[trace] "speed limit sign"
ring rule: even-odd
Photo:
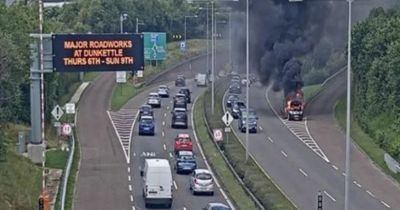
[[[223,141],[223,133],[222,129],[213,129],[213,133],[214,141]]]
[[[61,134],[66,136],[70,136],[72,132],[72,128],[70,124],[63,124],[61,128]]]

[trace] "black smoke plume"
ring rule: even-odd
[[[261,81],[266,84],[272,80],[274,90],[278,91],[283,89],[285,93],[288,93],[302,87],[301,70],[302,65],[299,58],[311,52],[321,39],[324,29],[325,22],[331,11],[331,5],[330,1],[306,1],[299,3],[291,3],[287,0],[253,0],[250,7],[251,19],[251,48],[252,68],[258,69]]]

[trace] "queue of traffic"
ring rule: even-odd
[[[140,174],[143,178],[143,196],[146,208],[161,205],[168,208],[172,208],[173,196],[173,179],[172,170],[179,174],[183,174],[188,175],[189,189],[193,195],[204,194],[214,196],[214,179],[211,172],[207,169],[203,169],[199,168],[196,160],[196,156],[193,150],[193,146],[192,137],[187,133],[183,132],[179,132],[173,141],[174,161],[172,167],[168,159],[154,158],[146,158],[140,171]],[[138,135],[149,135],[154,136],[156,132],[154,113],[154,109],[162,107],[162,98],[170,98],[170,91],[167,85],[160,85],[157,92],[151,92],[148,96],[147,102],[139,108],[138,117],[139,126],[138,127]],[[188,129],[188,104],[192,102],[191,91],[186,85],[185,78],[180,74],[175,81],[175,86],[181,88],[173,97],[170,128],[175,129]],[[209,203],[204,205],[204,209],[214,209],[229,210],[230,208],[224,204],[220,203]]]

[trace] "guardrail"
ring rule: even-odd
[[[232,173],[240,184],[241,186],[250,197],[257,206],[260,209],[265,210],[264,206],[261,203],[256,197],[245,184],[238,174],[237,173],[234,168],[229,161],[223,152],[220,148],[220,147],[214,140],[213,143],[218,149],[218,151]],[[210,128],[206,115],[206,111],[204,111],[203,116],[204,121],[210,138],[213,139],[213,132],[212,128]],[[225,82],[216,82],[217,86],[215,89],[218,89]],[[204,108],[205,110],[205,106],[203,106]]]
[[[68,181],[69,176],[75,150],[75,136],[74,131],[71,137],[71,145],[70,147],[68,161],[64,171],[63,181],[61,199],[61,205],[60,209],[63,210],[64,210],[65,206],[65,200],[67,187]]]

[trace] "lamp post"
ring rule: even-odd
[[[139,33],[139,25],[146,25],[142,22],[139,22],[139,20],[140,19],[136,18],[136,28],[135,32],[138,33]]]
[[[246,133],[245,137],[246,153],[246,162],[248,161],[249,155],[249,124],[248,120],[249,100],[249,0],[246,0],[246,115]]]
[[[195,18],[199,17],[196,15],[192,15],[194,16],[185,16],[184,19],[184,40],[186,45],[187,38],[186,34],[187,28],[187,18]]]
[[[128,15],[129,14],[123,13],[125,14],[121,14],[120,17],[120,33],[124,33],[123,30],[123,21],[127,19]]]
[[[219,12],[216,14],[228,14],[228,21],[229,33],[228,31],[229,37],[228,49],[229,59],[229,64],[232,68],[232,29],[231,12],[231,8],[228,7],[229,11],[227,12]]]
[[[207,51],[206,56],[207,54],[206,61],[207,73],[208,75],[210,70],[209,65],[209,2],[206,3],[206,8],[205,8],[200,7],[199,10],[203,10],[205,9],[206,11],[206,37],[207,47]]]

